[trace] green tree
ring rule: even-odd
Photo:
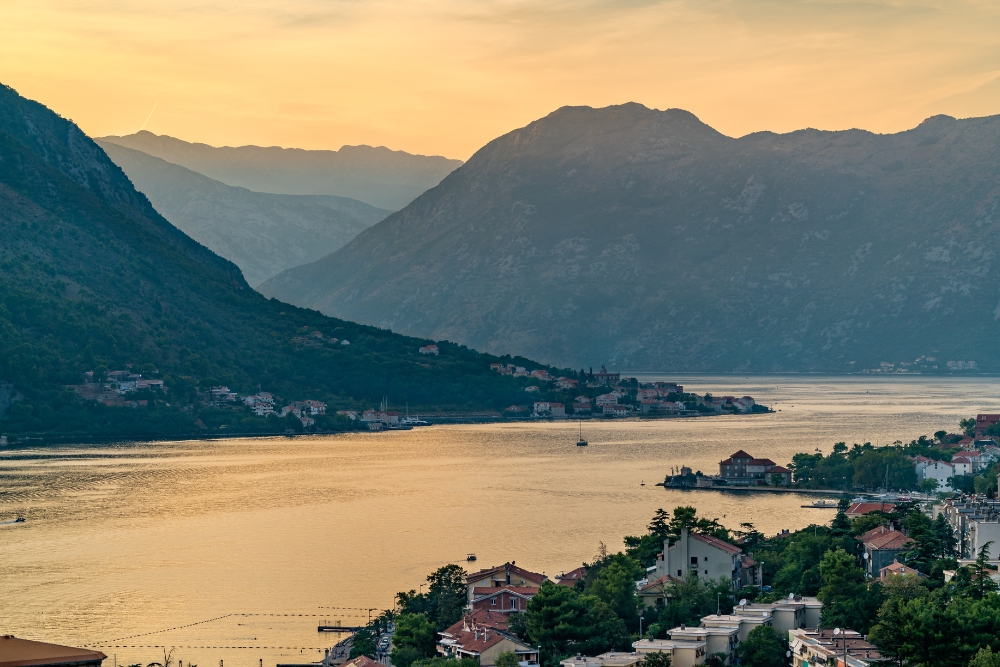
[[[412,662],[419,659],[431,657],[435,654],[436,640],[436,634],[433,626],[424,614],[401,614],[396,621],[396,628],[393,639],[393,650],[390,656],[392,663],[398,667],[409,667]]]
[[[977,599],[981,600],[990,593],[995,593],[998,589],[998,585],[990,576],[994,570],[989,565],[989,560],[990,550],[994,542],[990,541],[983,544],[972,568],[972,586],[973,596]]]
[[[969,663],[969,667],[1000,667],[1000,653],[994,653],[988,645],[987,647],[981,648]]]
[[[927,493],[932,494],[936,492],[940,485],[937,479],[928,477],[923,479],[920,483],[920,491]]]
[[[973,418],[967,418],[959,421],[959,425],[965,435],[969,437],[974,437],[974,431],[976,424],[976,420]]]
[[[703,616],[715,613],[717,606],[721,607],[722,613],[729,613],[732,609],[732,583],[723,579],[715,581],[701,579],[693,572],[687,574],[682,581],[672,581],[666,589],[667,603],[659,610],[653,610],[656,615],[655,627],[650,627],[654,637],[663,639],[670,629],[682,625],[697,625]]]
[[[374,636],[370,629],[363,628],[356,632],[353,638],[351,650],[349,656],[350,660],[361,656],[366,656],[373,659],[376,657],[377,649]]]
[[[635,582],[643,576],[644,570],[636,560],[624,554],[616,554],[608,557],[607,562],[600,570],[585,592],[596,596],[608,605],[626,624],[630,630],[638,628],[638,613],[640,602],[636,593]]]
[[[503,651],[495,658],[495,667],[518,667],[520,661],[516,654],[512,651]]]
[[[586,655],[596,655],[611,649],[626,649],[629,644],[628,634],[624,623],[605,603],[595,596],[582,594],[574,589],[544,581],[538,592],[529,602],[525,614],[525,628],[531,643],[541,646],[547,660],[556,659],[571,652],[579,652]]]
[[[787,663],[786,653],[788,645],[778,637],[772,628],[765,626],[759,626],[750,632],[746,639],[737,647],[737,655],[741,665],[748,667],[784,667]]]
[[[863,569],[858,565],[855,557],[840,549],[827,551],[819,565],[819,569],[823,584],[816,596],[823,604],[821,620],[822,627],[846,627],[864,632],[874,619],[861,619],[858,606],[867,591]]]
[[[643,663],[644,667],[671,667],[671,658],[670,654],[659,652],[654,652],[645,654]]]
[[[463,568],[453,563],[440,568],[426,578],[429,584],[428,595],[431,601],[432,617],[438,631],[445,629],[461,619],[467,600],[467,591],[465,583],[466,574]]]

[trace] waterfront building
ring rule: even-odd
[[[473,599],[471,603],[472,610],[488,610],[503,614],[525,612],[528,601],[538,593],[539,587],[523,586],[505,586],[500,588],[492,587],[474,587],[473,592]]]
[[[513,652],[522,666],[537,665],[539,659],[538,650],[526,644],[517,638],[490,625],[480,625],[467,617],[439,634],[440,638],[437,645],[437,652],[444,657],[452,659],[472,658],[482,667],[492,667],[501,653]]]

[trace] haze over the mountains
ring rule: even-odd
[[[576,366],[602,363],[630,369],[689,371],[851,371],[930,356],[943,368],[948,360],[976,360],[980,368],[1000,370],[1000,289],[994,267],[1000,247],[1000,116],[963,120],[937,115],[908,131],[882,136],[859,130],[837,132],[803,130],[782,135],[762,131],[737,139],[724,136],[683,110],[655,111],[634,103],[604,108],[566,107],[489,143],[436,187],[323,260],[287,271],[260,286],[264,294],[330,314],[411,334],[450,339],[496,353],[517,351],[554,363]]]
[[[98,144],[126,174],[138,190],[145,194],[159,213],[191,237],[239,266],[249,284],[255,286],[286,269],[314,261],[338,249],[362,231],[387,216],[390,212],[353,199],[326,195],[283,195],[254,192],[245,188],[230,186],[188,169],[142,152],[99,139]]]
[[[137,150],[187,168],[226,184],[265,193],[311,195],[331,195],[356,199],[379,208],[399,210],[426,190],[436,185],[463,162],[438,156],[416,155],[383,147],[361,146],[344,146],[337,151],[255,146],[215,147],[200,143],[191,143],[168,136],[142,131],[131,135],[102,137],[101,140]]]

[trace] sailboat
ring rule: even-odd
[[[582,434],[582,420],[578,423],[580,423],[580,437],[576,444],[579,447],[589,446],[587,441],[583,439]]]

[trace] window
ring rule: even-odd
[[[696,556],[692,556],[690,559],[691,561],[691,565],[697,566],[698,562],[697,558]]]
[[[495,606],[497,602],[497,600],[494,596],[494,598],[491,598],[491,605]]]
[[[677,571],[677,575],[678,577],[682,577],[683,575],[682,570],[678,569]]]
[[[706,555],[703,559],[706,563],[708,560],[707,556]]]

